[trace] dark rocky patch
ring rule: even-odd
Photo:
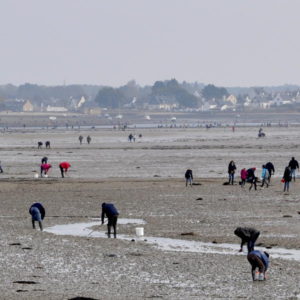
[[[69,300],[98,300],[98,299],[87,297],[76,297],[72,298],[67,299]]]
[[[142,256],[142,254],[141,253],[131,252],[133,253],[129,253],[129,255],[134,256]]]
[[[181,233],[182,237],[183,236],[191,235],[191,236],[195,235],[194,232],[184,232],[186,233]]]
[[[14,281],[13,283],[22,284],[38,284],[38,282],[33,281],[29,281],[22,280],[18,281]]]
[[[104,256],[109,257],[117,257],[117,255],[115,254],[107,254]]]

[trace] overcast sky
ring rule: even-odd
[[[175,78],[180,81],[210,83],[220,86],[241,86],[295,84],[300,84],[300,0],[294,0],[64,0],[0,0],[0,33],[1,39],[0,54],[0,84],[12,83],[18,85],[27,82],[48,85],[77,84],[95,84],[117,86],[123,85],[133,79],[142,85],[152,85],[155,81]]]

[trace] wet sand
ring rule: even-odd
[[[300,293],[299,282],[299,261],[272,257],[267,282],[251,282],[250,267],[245,255],[232,255],[213,253],[188,252],[184,246],[179,246],[173,251],[159,248],[136,237],[135,232],[136,224],[119,224],[118,232],[135,240],[111,239],[86,236],[57,235],[32,229],[28,208],[34,202],[42,202],[48,212],[44,222],[45,229],[58,225],[94,222],[100,215],[101,202],[114,202],[119,210],[121,218],[144,220],[145,237],[170,238],[191,241],[219,244],[224,243],[235,244],[238,249],[239,239],[232,233],[237,226],[254,226],[262,232],[257,242],[262,248],[300,249],[299,229],[300,207],[298,196],[300,191],[300,182],[292,183],[289,195],[283,193],[280,178],[291,156],[297,157],[300,141],[298,128],[266,128],[267,139],[256,139],[257,128],[238,128],[234,133],[228,129],[166,129],[139,130],[143,137],[130,144],[127,139],[129,132],[102,130],[81,132],[82,136],[92,135],[92,144],[79,145],[78,133],[45,131],[4,133],[0,137],[1,144],[0,153],[5,173],[0,175],[1,196],[1,248],[0,257],[2,268],[0,284],[1,298],[6,299],[70,299],[77,296],[99,299],[145,299],[150,298],[177,299],[234,299],[238,298],[259,299],[297,299]],[[251,191],[238,185],[225,186],[227,166],[231,159],[235,160],[238,168],[256,166],[260,175],[260,166],[269,160],[274,161],[276,172],[270,187]],[[53,166],[49,178],[33,179],[33,171],[38,170],[40,160],[46,154]],[[186,187],[183,179],[184,171],[189,167],[193,169],[197,185]],[[61,179],[57,165],[62,160],[68,160],[72,166],[67,178]],[[37,140],[51,140],[52,150],[37,149]],[[91,230],[103,232],[103,227],[96,225]]]

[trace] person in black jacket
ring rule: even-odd
[[[294,157],[292,157],[290,161],[288,166],[290,167],[291,171],[291,176],[294,177],[294,181],[295,181],[296,171],[297,168],[299,171],[299,165],[297,159],[296,161]]]
[[[0,173],[3,173],[3,170],[1,164],[1,160],[0,162]]]
[[[193,183],[193,174],[191,169],[187,169],[185,173],[186,185],[186,187],[189,183],[191,187]]]
[[[284,187],[284,192],[289,192],[289,184],[292,179],[291,170],[291,169],[288,165],[285,169],[283,177]]]
[[[274,175],[275,171],[275,170],[274,166],[272,162],[268,162],[265,166],[266,166],[266,170],[267,169],[269,174],[268,181],[270,184],[271,176]]]
[[[255,243],[260,234],[261,233],[257,230],[253,228],[247,227],[237,227],[234,232],[235,235],[241,238],[241,246],[239,251],[242,252],[243,250],[243,246],[246,242],[247,244],[248,253],[254,250]]]
[[[48,157],[43,157],[41,160],[41,164],[47,164],[48,161]]]
[[[236,166],[234,162],[235,161],[230,161],[230,162],[228,166],[229,181],[230,182],[228,183],[233,185],[234,183],[234,175],[236,170]]]
[[[103,225],[105,216],[108,218],[108,222],[107,226],[108,230],[108,238],[110,238],[111,232],[111,227],[113,227],[114,231],[114,237],[115,239],[117,234],[116,229],[117,221],[119,213],[118,212],[114,205],[110,203],[102,203],[102,209],[101,220]]]
[[[253,184],[256,191],[257,189],[257,179],[255,175],[255,172],[256,168],[252,167],[254,168],[249,168],[247,171],[247,182],[251,183],[251,187],[250,185],[249,190],[251,190],[253,186]]]

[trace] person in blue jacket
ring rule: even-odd
[[[32,218],[32,225],[34,230],[35,228],[35,222],[36,220],[39,224],[40,230],[43,231],[42,220],[44,219],[45,215],[45,210],[41,203],[36,203],[32,204],[29,210],[29,212]]]
[[[268,182],[269,176],[269,172],[267,168],[266,169],[266,165],[262,165],[262,175],[261,173],[262,182],[261,187],[265,186],[264,185],[265,183],[267,187],[269,186]]]
[[[110,238],[111,234],[111,227],[113,227],[114,233],[114,238],[116,238],[117,233],[116,231],[117,221],[119,214],[117,210],[113,204],[109,203],[102,203],[102,209],[101,220],[103,225],[105,216],[108,218],[108,222],[107,226],[108,230],[108,238]]]
[[[247,256],[247,258],[252,267],[251,272],[253,280],[253,281],[258,280],[264,280],[266,279],[265,274],[268,268],[269,264],[269,254],[266,252],[261,251],[257,250],[252,250],[254,251],[249,252]],[[257,268],[259,269],[259,273],[258,278],[256,278],[255,273],[255,272]]]

